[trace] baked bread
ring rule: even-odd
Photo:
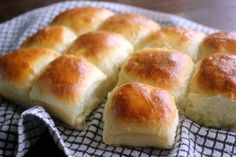
[[[121,84],[127,82],[139,82],[147,84],[152,86],[157,87],[168,90],[174,97],[177,105],[180,109],[180,105],[183,101],[186,95],[190,78],[194,65],[190,57],[182,53],[170,50],[157,49],[153,48],[143,49],[133,54],[124,66],[123,66],[119,75],[119,79],[118,84]]]
[[[56,50],[58,52],[62,53],[76,38],[76,34],[74,34],[71,30],[66,27],[60,26],[49,26],[51,27],[46,27],[40,30],[36,33],[27,39],[21,46],[23,48],[48,48]]]
[[[224,128],[235,128],[236,124],[236,116],[235,118],[236,110],[236,56],[228,54],[215,54],[205,58],[198,63],[197,63],[195,71],[190,86],[190,92],[188,96],[188,101],[184,107],[186,116],[198,123],[206,126],[210,126]]]
[[[148,93],[156,93],[157,100],[164,99],[160,104],[173,104],[172,98],[168,93],[172,94],[179,110],[195,121],[208,126],[225,127],[234,127],[236,123],[234,119],[235,107],[234,89],[235,57],[228,54],[214,55],[199,62],[191,86],[191,90],[186,104],[184,103],[194,65],[193,61],[197,61],[200,57],[205,57],[214,53],[236,53],[236,33],[220,32],[210,35],[205,38],[205,34],[195,31],[181,28],[169,27],[160,28],[159,24],[143,16],[130,13],[116,14],[110,10],[94,7],[81,7],[67,10],[61,13],[54,18],[49,26],[42,29],[27,39],[22,45],[20,49],[0,57],[0,94],[16,103],[28,106],[38,104],[43,106],[50,112],[73,127],[80,127],[86,117],[103,99],[115,85],[119,72],[119,85],[112,93],[110,97],[118,91],[126,89],[125,94],[133,93],[138,95],[129,97],[128,107],[136,102],[145,105],[146,99],[139,99],[146,93],[142,91],[153,91]],[[157,135],[151,131],[151,127],[146,131],[142,122],[140,126],[133,125],[133,110],[126,110],[131,113],[131,121],[126,121],[124,128],[119,128],[121,123],[116,118],[109,120],[109,115],[105,115],[107,129],[104,139],[105,143],[141,146],[153,146],[166,148],[172,145],[175,125],[174,121],[167,127],[162,121],[157,123],[152,127],[168,131]],[[133,128],[128,135],[113,137],[109,129],[117,124],[117,132],[126,132],[129,122]],[[136,128],[148,134],[147,138],[143,136],[130,136],[137,133]],[[167,116],[175,113],[176,109],[168,111],[161,110],[161,114]],[[153,110],[150,115],[155,117],[158,110]],[[151,139],[152,134],[162,140]],[[107,104],[113,104],[109,97]],[[201,84],[195,80],[200,80],[205,83]],[[133,52],[133,45],[137,51]],[[113,120],[115,125],[109,124]],[[221,113],[220,117],[215,113]],[[147,119],[147,123],[153,123]],[[139,142],[133,139],[138,138]],[[57,58],[60,54],[64,55]]]
[[[192,58],[195,63],[198,59],[199,51],[199,46],[203,40],[205,36],[205,34],[204,33],[188,29],[183,28],[169,27],[164,27],[159,30],[151,34],[145,38],[138,44],[137,45],[136,49],[149,48],[163,48],[172,49],[186,54]]]
[[[109,85],[109,90],[111,90],[115,85],[117,83],[119,70],[122,64],[126,61],[133,51],[133,47],[126,39],[121,36],[120,35],[108,32],[101,31],[98,31],[94,32],[90,32],[83,35],[78,38],[70,47],[65,54],[69,54],[78,56],[86,58],[86,59],[94,64],[103,72],[108,76],[107,80],[106,80]]]
[[[34,81],[49,62],[56,58],[59,54],[54,51],[49,49],[43,49],[31,48],[33,49],[27,48],[29,49],[21,49],[11,52],[8,53],[0,57],[0,94],[6,98],[18,104],[20,104],[26,106],[30,106],[31,104],[29,98],[29,93],[31,88]]]
[[[132,82],[118,86],[109,94],[108,99],[106,103],[103,115],[104,121],[103,136],[103,140],[106,144],[113,145],[121,145],[136,146],[145,147],[170,148],[174,145],[176,131],[178,122],[178,112],[175,105],[173,97],[165,90],[158,89],[141,83]]]
[[[79,7],[81,8],[76,8],[67,10],[59,14],[59,15],[55,17],[51,24],[52,25],[66,26],[67,27],[74,31],[77,35],[80,35],[84,33],[96,30],[101,24],[103,22],[108,18],[114,14],[113,12],[109,10],[96,7]]]
[[[50,63],[45,70],[39,77],[35,82],[32,89],[30,93],[30,99],[34,101],[34,102],[43,106],[49,111],[56,116],[66,123],[73,127],[81,127],[83,122],[86,117],[103,99],[106,95],[108,91],[103,90],[104,86],[104,80],[106,79],[106,75],[101,72],[96,66],[86,60],[82,58],[70,55],[62,55]]]
[[[159,29],[160,29],[160,25],[155,22],[143,16],[135,14],[129,13],[121,13],[123,14],[119,14],[112,16],[105,21],[101,26],[101,27],[98,29],[112,32],[117,33],[123,36],[134,45],[140,40],[149,34]]]
[[[212,54],[217,53],[223,53],[236,54],[236,33],[234,32],[216,32],[218,33],[214,33],[207,36],[201,45],[201,58],[203,58]]]

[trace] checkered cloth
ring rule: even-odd
[[[236,132],[225,131],[202,127],[195,123],[187,119],[181,118],[177,130],[176,142],[172,149],[168,150],[163,150],[151,148],[125,147],[115,147],[106,145],[102,141],[102,132],[103,128],[102,115],[104,104],[100,105],[87,119],[86,127],[82,130],[78,130],[70,128],[53,117],[50,116],[42,107],[38,106],[28,109],[20,107],[1,97],[0,114],[0,156],[24,156],[31,146],[34,145],[44,131],[48,129],[55,142],[61,150],[63,150],[67,156],[225,156],[223,157],[236,155]],[[163,25],[171,25],[189,28],[202,31],[208,33],[214,32],[215,30],[176,16],[137,8],[118,4],[102,2],[69,1],[52,5],[47,7],[38,9],[15,18],[0,25],[0,53],[1,55],[7,52],[18,48],[21,43],[25,40],[27,36],[31,35],[41,28],[45,26],[58,14],[66,9],[81,6],[95,6],[107,8],[119,12],[132,12],[144,15],[158,22]]]

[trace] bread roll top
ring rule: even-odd
[[[74,31],[77,35],[80,35],[87,32],[92,31],[93,31],[99,27],[103,21],[114,14],[113,12],[109,10],[96,7],[81,7],[79,8],[75,8],[67,10],[61,13],[54,18],[51,24],[54,25],[65,26],[69,28]]]
[[[40,72],[51,60],[55,59],[58,55],[55,51],[49,49],[45,49],[41,48],[42,49],[36,48],[29,48],[25,49],[19,49],[15,51],[7,53],[7,54],[0,57],[0,72],[1,80],[6,80],[18,86],[26,86],[31,84],[31,80],[33,80]]]
[[[131,13],[121,13],[123,14],[118,14],[113,16],[109,18],[103,23],[99,29],[112,32],[117,33],[123,36],[134,45],[141,39],[151,33],[160,28],[159,24],[143,16]]]
[[[70,104],[69,102],[74,102],[79,99],[83,99],[79,96],[83,96],[84,92],[86,89],[87,84],[86,84],[90,77],[94,77],[97,73],[103,75],[105,75],[95,66],[86,60],[85,59],[70,55],[64,55],[51,62],[51,63],[46,69],[42,75],[41,75],[37,81],[38,86],[40,89],[38,90],[42,92],[50,90],[52,93],[65,102],[66,102],[65,105]]]
[[[200,44],[203,40],[205,36],[205,34],[204,33],[188,29],[182,28],[173,27],[167,26],[169,27],[164,27],[159,30],[156,31],[145,38],[138,44],[137,45],[135,49],[150,48],[161,48],[172,49],[186,54],[191,57],[195,62],[196,60],[197,62],[200,49],[199,48]]]
[[[143,49],[133,54],[126,64],[124,65],[120,74],[120,83],[122,83],[123,78],[121,77],[126,77],[126,81],[137,81],[151,85],[157,87],[163,88],[169,90],[175,89],[176,87],[181,85],[182,82],[186,80],[193,65],[191,58],[184,54],[174,51],[158,49]]]
[[[118,73],[118,69],[131,54],[133,50],[133,46],[124,38],[121,36],[117,34],[112,33],[103,31],[97,31],[93,32],[87,33],[81,36],[75,41],[74,42],[67,51],[66,54],[69,54],[78,56],[83,57],[92,62],[93,63],[105,73],[108,75],[113,75],[115,71],[117,73]]]
[[[61,52],[61,53],[76,39],[76,35],[69,29],[67,27],[59,26],[49,26],[51,27],[46,27],[40,30],[36,33],[27,39],[21,46],[21,47],[26,48],[48,48],[56,50],[57,52]]]
[[[150,86],[139,83],[132,82],[132,83],[125,84],[121,86],[116,88],[111,97],[110,112],[111,117],[113,117],[125,123],[134,123],[146,125],[155,125],[159,123],[163,123],[166,122],[166,119],[172,120],[176,115],[177,110],[172,97],[167,91],[154,88]]]
[[[203,42],[201,46],[201,56],[202,58],[210,55],[216,53],[223,53],[236,54],[236,33],[234,32],[216,32],[218,33],[214,33],[207,36]]]
[[[235,55],[227,54],[215,54],[205,58],[200,62],[199,62],[197,66],[194,74],[192,83],[191,92],[201,93],[203,94],[212,95],[216,95],[218,94],[226,96],[232,99],[236,99],[236,57]]]

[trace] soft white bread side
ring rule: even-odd
[[[113,32],[121,35],[124,37],[134,45],[138,43],[141,39],[153,32],[159,29],[160,29],[160,25],[150,19],[140,15],[129,13],[121,13],[123,14],[119,14],[112,16],[109,18],[103,23],[99,29],[101,30]]]
[[[150,48],[161,48],[172,49],[186,54],[192,58],[195,63],[197,61],[199,57],[200,45],[204,38],[205,38],[205,34],[204,33],[188,29],[173,27],[164,27],[159,30],[151,34],[145,38],[139,43],[137,45],[135,49]]]
[[[103,116],[104,121],[103,136],[103,140],[106,144],[113,145],[125,145],[132,146],[149,147],[166,148],[170,148],[174,145],[176,131],[178,122],[178,112],[175,105],[173,97],[165,90],[154,88],[150,86],[140,83],[132,82],[117,87],[109,94],[107,102],[105,105]]]
[[[78,38],[69,48],[66,53],[67,54],[75,55],[78,56],[86,58],[86,59],[94,64],[103,72],[108,76],[107,80],[106,80],[110,90],[114,87],[117,82],[118,78],[118,74],[122,64],[126,61],[133,51],[133,47],[126,39],[121,36],[120,35],[108,32],[101,31],[98,31],[94,32],[86,33]]]
[[[69,28],[74,31],[77,35],[80,35],[84,33],[96,30],[105,20],[115,14],[110,10],[104,9],[96,7],[82,7],[78,8],[75,8],[67,10],[61,13],[54,18],[51,24],[54,25],[61,26],[65,26]]]
[[[29,49],[20,49],[13,52],[10,52],[0,57],[0,94],[5,97],[12,101],[16,102],[16,103],[21,105],[30,106],[29,95],[30,90],[34,81],[50,61],[54,60],[59,54],[52,50],[48,49],[27,48]]]
[[[236,54],[236,33],[234,32],[218,32],[216,33],[215,33],[208,35],[202,43],[201,45],[201,49],[200,54],[201,58],[203,58],[212,54],[219,53],[223,53]]]
[[[53,114],[66,123],[73,127],[81,127],[81,124],[90,113],[103,99],[106,95],[108,91],[104,91],[104,80],[106,79],[106,75],[101,72],[96,66],[86,60],[82,58],[70,55],[62,55],[49,64],[45,70],[35,82],[32,89],[30,93],[30,98],[35,102],[40,104]]]
[[[186,104],[184,104],[185,115],[197,123],[202,124],[206,126],[210,126],[224,128],[236,128],[236,116],[235,118],[236,110],[236,56],[228,54],[215,54],[201,60],[197,65],[190,86],[190,92],[188,96],[188,100]]]
[[[182,53],[171,50],[166,50],[160,49],[150,48],[148,49],[143,49],[132,54],[130,58],[122,68],[119,75],[119,79],[118,84],[121,84],[125,82],[139,82],[147,84],[152,86],[161,88],[169,91],[174,97],[179,110],[181,110],[181,105],[184,100],[186,96],[189,82],[192,72],[194,65],[190,57]]]
[[[26,48],[48,48],[56,50],[56,51],[61,53],[76,39],[76,35],[69,29],[67,27],[59,26],[49,26],[51,27],[46,27],[40,30],[36,33],[27,39],[21,46],[21,47]]]

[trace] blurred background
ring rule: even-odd
[[[223,30],[230,31],[236,31],[236,0],[226,0],[228,1],[220,0],[108,0],[108,2],[115,2],[144,8],[163,12],[175,14],[189,19],[207,26],[212,27]],[[59,2],[62,2],[59,0],[0,0],[0,23],[33,9],[44,6]]]

